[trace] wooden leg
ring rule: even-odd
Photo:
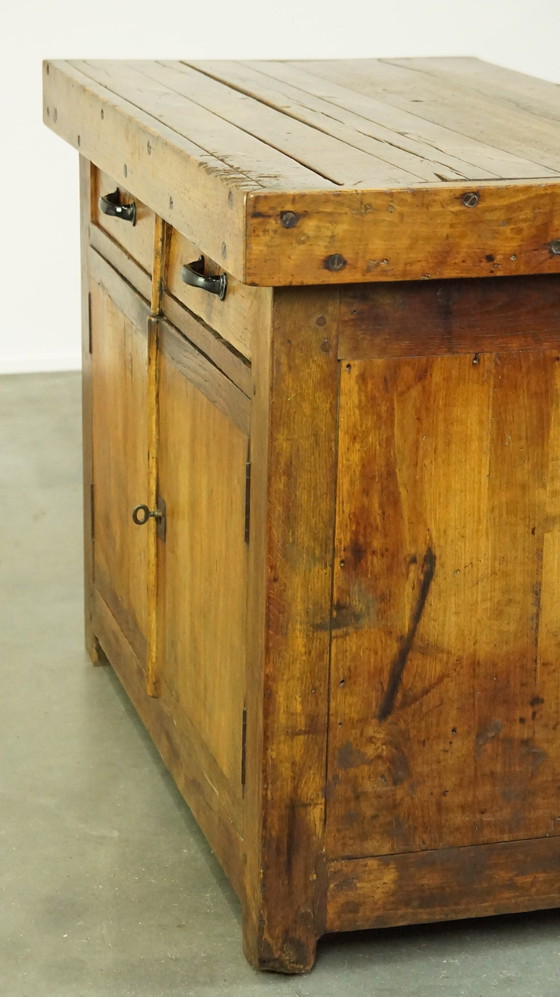
[[[85,641],[86,652],[94,665],[106,664],[106,660],[100,653],[100,649],[99,644],[89,625],[90,621],[86,618]]]
[[[336,434],[338,379],[337,323],[339,302],[337,289],[285,288],[275,290],[268,352],[265,356],[265,335],[255,349],[256,384],[267,386],[266,397],[255,395],[251,444],[254,460],[251,501],[250,567],[245,806],[246,888],[251,913],[245,920],[245,951],[250,962],[260,969],[289,973],[304,973],[313,967],[317,938],[324,932],[325,902],[324,833],[333,538],[335,509],[336,455],[332,442]]]
[[[99,648],[93,629],[93,545],[92,438],[92,392],[91,375],[89,282],[87,268],[87,250],[89,243],[89,228],[91,213],[92,183],[90,163],[81,156],[80,161],[80,204],[81,226],[82,292],[82,424],[83,446],[83,525],[84,547],[84,590],[85,644],[87,653],[94,664],[99,662]]]
[[[290,974],[300,974],[308,972],[313,968],[316,956],[317,935],[312,924],[301,922],[294,931],[293,921],[284,931],[280,931],[273,937],[270,931],[270,925],[266,925],[263,916],[256,918],[250,912],[244,911],[243,932],[243,947],[246,958],[256,970]]]

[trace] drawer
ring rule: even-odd
[[[264,302],[269,300],[268,289],[253,287],[242,283],[227,274],[227,291],[222,301],[217,294],[186,284],[182,278],[182,267],[198,260],[201,255],[200,249],[175,230],[171,230],[166,285],[166,291],[204,321],[245,358],[251,359],[251,349],[252,331],[259,325]],[[208,275],[223,273],[227,269],[204,256],[204,273]]]
[[[93,181],[92,221],[107,234],[134,260],[147,272],[151,275],[154,243],[154,212],[122,185],[95,167]],[[100,207],[99,198],[114,194],[118,189],[119,203],[123,205],[135,205],[136,215],[134,224],[122,217],[105,214]]]

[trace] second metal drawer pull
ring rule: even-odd
[[[204,275],[204,257],[202,256],[197,260],[182,266],[181,275],[182,281],[191,286],[200,288],[207,291],[218,295],[221,301],[225,298],[227,287],[227,276],[224,272],[218,275]]]
[[[136,206],[135,202],[128,204],[120,204],[120,193],[118,187],[114,192],[99,197],[99,208],[102,213],[122,219],[131,222],[133,226],[136,224]]]

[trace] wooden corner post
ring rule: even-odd
[[[89,280],[87,267],[92,198],[94,194],[92,179],[92,164],[86,159],[80,156],[79,170],[80,200],[81,281],[82,360],[82,424],[83,446],[83,495],[84,567],[85,641],[86,649],[91,659],[95,664],[99,661],[98,647],[93,628],[93,538],[94,534],[93,503],[92,381],[91,322]]]
[[[324,932],[325,910],[324,837],[327,724],[336,471],[336,433],[338,394],[337,330],[338,290],[309,288],[277,289],[273,294],[270,336],[262,335],[254,360],[256,391],[252,423],[253,486],[251,520],[251,580],[249,596],[249,659],[247,728],[245,952],[257,968],[301,973],[313,965],[317,938]]]

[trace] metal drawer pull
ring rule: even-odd
[[[224,272],[218,275],[204,275],[204,257],[202,256],[197,260],[182,266],[181,275],[182,281],[191,286],[200,288],[214,294],[217,294],[222,301],[225,297],[227,288],[227,276]]]
[[[133,226],[136,224],[136,203],[124,204],[120,204],[120,193],[118,187],[114,192],[99,197],[99,209],[104,214],[116,217],[131,222]]]

